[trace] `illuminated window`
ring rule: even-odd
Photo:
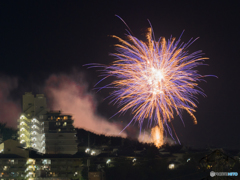
[[[9,159],[8,162],[10,164],[14,164],[14,159]]]
[[[56,122],[56,126],[57,124],[58,126],[62,124],[60,122]]]
[[[67,122],[64,122],[63,126],[66,126],[67,124]]]
[[[42,159],[42,164],[47,165],[51,164],[51,160],[49,159]]]
[[[68,116],[64,116],[63,119],[63,120],[67,120],[68,118]]]
[[[53,116],[51,116],[51,120],[53,120]]]
[[[27,160],[27,164],[35,164],[35,160],[30,158]]]
[[[56,121],[60,120],[60,118],[59,116],[56,120]]]
[[[61,130],[62,129],[58,129],[59,133]]]

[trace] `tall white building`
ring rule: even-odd
[[[70,115],[61,115],[60,111],[56,112],[51,112],[47,111],[47,106],[46,99],[43,94],[37,94],[36,97],[30,92],[26,92],[23,96],[23,101],[22,108],[23,106],[23,111],[18,121],[19,123],[18,128],[19,140],[23,147],[28,148],[32,148],[36,149],[39,153],[56,154],[76,154],[77,150],[76,132],[73,126],[73,121]]]
[[[45,153],[45,139],[44,126],[43,115],[47,113],[47,108],[46,99],[43,94],[37,94],[35,98],[31,92],[26,92],[23,96],[23,100],[22,109],[23,111],[21,115],[19,121],[18,119],[19,124],[18,129],[19,127],[19,140],[22,145],[27,148],[31,147],[37,150],[38,152]]]

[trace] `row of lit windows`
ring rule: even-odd
[[[61,125],[61,122],[56,122],[56,125],[59,126]],[[65,122],[64,121],[63,126],[66,126],[67,124],[67,122]]]
[[[68,120],[68,116],[58,117],[52,116],[48,119],[53,120],[57,120],[55,121],[62,120]]]

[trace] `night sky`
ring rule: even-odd
[[[123,38],[126,33],[126,25],[114,15],[116,14],[123,18],[135,36],[142,40],[146,40],[144,34],[149,26],[147,19],[151,20],[156,38],[163,36],[168,38],[172,35],[178,38],[185,29],[181,41],[187,42],[191,37],[195,38],[200,37],[189,49],[191,51],[202,50],[209,59],[205,62],[210,66],[199,67],[200,74],[210,74],[218,76],[218,78],[210,77],[206,78],[207,83],[202,82],[198,85],[206,92],[207,98],[198,96],[199,104],[195,114],[199,125],[195,125],[187,113],[183,113],[185,128],[177,116],[172,122],[180,140],[184,144],[202,147],[210,145],[221,147],[240,148],[239,93],[239,54],[240,50],[239,41],[239,4],[234,1],[175,1],[171,0],[165,1],[156,1],[83,1],[0,1],[0,56],[1,60],[0,77],[17,78],[18,85],[11,93],[11,98],[15,100],[21,99],[21,95],[26,91],[32,91],[36,93],[41,93],[38,87],[42,85],[50,75],[62,73],[69,74],[74,73],[84,74],[84,79],[89,85],[88,90],[94,93],[93,86],[100,78],[96,69],[88,69],[83,65],[89,63],[98,63],[109,64],[114,59],[108,54],[114,52],[113,45],[118,42],[108,35],[116,35]],[[110,91],[104,90],[96,95],[98,101],[97,112],[108,118],[118,111],[117,106],[108,105],[108,100],[103,101]],[[128,112],[122,119],[127,122],[132,118]]]

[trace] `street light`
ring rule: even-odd
[[[169,169],[174,169],[175,167],[175,165],[173,164],[169,164]]]
[[[91,154],[92,156],[96,154],[96,152],[95,151],[91,151]]]
[[[109,164],[111,161],[109,158],[106,162],[106,164]]]
[[[89,153],[90,151],[90,149],[88,147],[85,151],[85,153]]]

